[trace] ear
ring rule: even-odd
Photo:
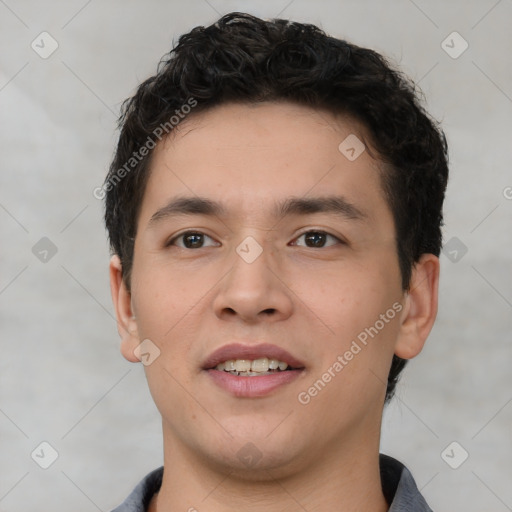
[[[404,359],[411,359],[420,353],[431,330],[437,314],[439,273],[440,269],[439,258],[432,254],[424,254],[413,268],[409,290],[405,294],[405,302],[401,320],[400,332],[395,347],[395,354]]]
[[[129,362],[141,362],[134,354],[135,349],[140,343],[137,322],[133,312],[131,301],[131,294],[126,285],[123,279],[121,262],[118,256],[115,255],[111,258],[109,267],[111,294],[116,314],[118,330],[121,340],[121,353]]]

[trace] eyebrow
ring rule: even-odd
[[[327,196],[308,198],[288,198],[283,202],[275,205],[272,213],[274,217],[284,217],[294,215],[306,215],[318,213],[331,213],[348,220],[364,220],[367,216],[364,212],[341,196],[332,196]],[[149,220],[148,227],[152,227],[165,219],[187,215],[202,215],[216,217],[227,217],[227,210],[221,203],[202,197],[179,197],[171,199],[166,205],[156,211]]]

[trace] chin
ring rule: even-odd
[[[220,456],[217,460],[217,470],[221,469],[222,473],[229,474],[232,479],[249,482],[262,482],[285,478],[291,476],[300,470],[294,456],[282,451],[278,454],[258,451],[258,454],[251,460],[247,454],[250,450],[248,449],[243,457],[236,453],[229,456]],[[249,443],[241,449],[250,448]]]
[[[307,463],[304,459],[299,445],[292,435],[286,436],[287,442],[283,442],[279,438],[271,439],[272,435],[268,437],[268,428],[264,435],[249,437],[245,436],[241,437],[235,436],[224,442],[224,446],[218,445],[218,449],[213,452],[211,444],[204,448],[206,457],[215,469],[236,479],[244,481],[270,481],[276,478],[284,478],[292,475],[302,467],[306,467]]]

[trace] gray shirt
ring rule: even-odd
[[[380,469],[383,493],[387,501],[390,505],[389,512],[432,512],[419,491],[411,474],[407,468],[398,461],[388,456],[380,454]],[[111,512],[145,512],[153,496],[161,488],[163,473],[163,466],[147,475],[135,488],[123,503]]]

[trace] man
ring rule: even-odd
[[[184,35],[154,76],[145,81],[123,107],[117,151],[101,192],[106,194],[106,222],[113,252],[109,272],[124,358],[144,364],[149,387],[163,420],[164,466],[147,476],[116,511],[317,511],[430,511],[408,471],[400,462],[378,453],[383,406],[391,397],[404,362],[420,352],[436,317],[443,199],[448,178],[445,136],[417,102],[412,84],[376,53],[327,36],[317,27],[282,20],[264,21],[242,13],[231,13],[208,28],[198,27]]]

